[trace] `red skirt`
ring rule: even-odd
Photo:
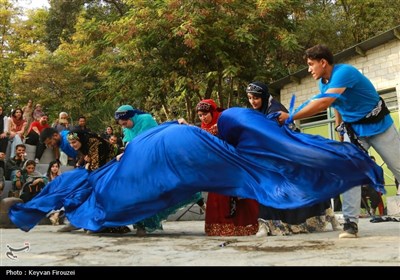
[[[230,214],[231,208],[229,196],[222,195],[214,193],[208,193],[207,204],[205,219],[205,233],[209,236],[238,236],[253,235],[257,233],[258,229],[258,221],[259,205],[257,201],[250,199],[239,199],[236,203],[236,212],[231,216]]]

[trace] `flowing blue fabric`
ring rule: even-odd
[[[293,132],[286,126],[279,126],[276,120],[270,119],[278,115],[266,116],[252,109],[233,108],[224,110],[217,123],[222,140],[195,126],[180,125],[175,122],[165,123],[147,131],[133,139],[127,147],[121,161],[112,161],[96,171],[84,175],[81,170],[72,171],[61,175],[61,179],[53,181],[46,187],[48,192],[42,193],[26,204],[19,204],[12,206],[9,215],[14,224],[25,231],[31,229],[38,221],[30,211],[44,212],[44,214],[60,205],[60,198],[64,195],[67,217],[74,226],[96,231],[106,227],[129,225],[148,217],[188,199],[197,192],[206,191],[258,200],[262,204],[281,209],[291,209],[310,205],[330,199],[357,185],[370,184],[382,191],[382,183],[381,168],[364,153],[351,143],[342,143],[317,136]],[[45,200],[53,207],[41,207],[39,200]],[[53,189],[59,192],[58,196],[52,195]]]

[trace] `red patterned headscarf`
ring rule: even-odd
[[[211,132],[211,128],[216,124],[220,115],[222,111],[222,109],[218,108],[214,100],[210,99],[204,99],[198,103],[196,107],[196,111],[206,112],[210,112],[212,117],[212,120],[209,124],[205,124],[203,121],[201,124],[201,128],[207,131]]]

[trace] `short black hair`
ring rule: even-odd
[[[56,129],[52,128],[45,128],[40,134],[40,142],[44,143],[46,139],[52,138],[52,137],[55,133],[59,133],[58,132]]]
[[[331,66],[334,62],[334,58],[332,53],[328,47],[325,45],[319,44],[306,50],[305,53],[304,57],[305,59],[318,60],[325,59]]]

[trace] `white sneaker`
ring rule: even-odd
[[[257,234],[256,232],[256,237],[264,237],[268,236],[268,234],[269,230],[268,230],[266,225],[265,223],[260,221],[259,224],[259,228]]]
[[[38,158],[37,158],[34,160],[36,164],[40,164],[38,163],[40,162]]]

